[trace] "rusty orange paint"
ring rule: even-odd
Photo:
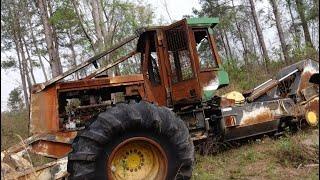
[[[54,84],[53,86],[49,87],[43,91],[36,93],[31,94],[30,118],[30,131],[32,134],[41,133],[55,132],[59,131],[58,109],[57,92],[56,86]]]
[[[31,145],[32,146],[31,151],[37,154],[39,154],[47,157],[56,158],[61,158],[67,155],[71,150],[71,145],[69,144],[47,141],[41,140]]]
[[[220,104],[221,109],[222,108],[227,107],[231,107],[235,105],[235,100],[233,99],[223,98],[222,96]]]
[[[263,108],[265,109],[261,111],[253,112],[256,110],[251,111],[250,114],[251,115],[243,115],[241,122],[239,127],[251,125],[266,122],[271,121],[275,119],[275,118],[271,110],[267,108]]]
[[[92,79],[88,79],[69,82],[62,82],[57,84],[57,89],[62,90],[69,89],[67,90],[73,89],[78,90],[91,88],[90,89],[97,87],[105,87],[112,86],[127,85],[137,83],[143,83],[143,76],[140,74],[135,74],[137,75],[118,76],[112,77],[98,78]]]
[[[233,116],[229,116],[225,117],[225,126],[228,127],[235,126],[236,124],[235,117]]]
[[[172,83],[170,84],[172,92],[171,93],[173,103],[175,104],[188,101],[189,102],[196,101],[201,99],[201,92],[198,77],[198,71],[195,58],[197,55],[193,52],[194,46],[194,45],[190,39],[191,39],[192,33],[188,27],[188,26],[185,19],[174,23],[164,28],[164,31],[166,31],[180,26],[181,27],[185,30],[187,38],[187,47],[190,53],[190,60],[192,71],[194,74],[193,78],[189,79],[185,81],[181,81],[177,83]],[[172,76],[172,73],[169,62],[168,46],[166,36],[164,36],[165,48],[164,53],[165,51],[165,59],[167,63],[167,67],[169,71],[170,76]]]
[[[29,149],[30,151],[35,153],[37,154],[46,155],[47,157],[51,157],[56,158],[61,157],[67,153],[71,147],[71,144],[74,138],[76,137],[77,133],[76,131],[72,131],[64,132],[60,131],[62,132],[58,132],[51,134],[47,133],[43,134],[37,134],[30,137],[26,139],[22,142],[13,146],[6,150],[6,152],[5,156],[19,152],[25,149]],[[45,149],[50,148],[57,149],[62,148],[61,150],[57,150],[57,152]]]
[[[140,94],[139,90],[144,87],[140,86],[141,85],[132,85],[130,86],[126,86],[125,91],[126,96],[131,96],[140,95]]]
[[[306,71],[305,73],[304,71],[301,75],[300,83],[298,88],[297,92],[301,94],[302,93],[301,91],[311,85],[312,85],[309,81],[310,77],[314,74],[313,73]]]
[[[159,105],[166,105],[166,99],[165,88],[163,79],[163,75],[162,75],[164,71],[161,65],[162,63],[163,62],[159,62],[159,67],[160,79],[160,83],[158,84],[153,84],[149,79],[147,73],[148,75],[148,67],[150,62],[151,62],[149,59],[151,38],[154,38],[156,43],[157,42],[156,37],[153,34],[147,35],[146,40],[146,45],[144,54],[143,58],[143,62],[144,62],[142,67],[144,82],[144,86],[145,94],[142,98],[147,101],[156,103]],[[157,47],[157,55],[159,58],[159,50]]]
[[[61,132],[57,132],[53,134],[51,134],[57,143],[58,142],[65,143],[69,143],[76,137],[77,133],[77,131],[65,131],[67,132],[62,131]]]
[[[44,135],[41,139],[31,144],[31,151],[37,154],[43,155],[47,157],[58,158],[64,157],[65,156],[70,152],[71,148],[71,143],[75,137],[76,137],[77,133],[76,131],[69,131],[67,132],[59,132],[52,134],[48,134]]]

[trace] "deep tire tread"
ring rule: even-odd
[[[113,141],[115,137],[134,129],[144,131],[150,130],[157,135],[165,136],[169,142],[175,149],[179,168],[179,172],[175,177],[178,179],[191,179],[192,167],[194,160],[194,149],[192,141],[190,139],[189,132],[184,122],[179,118],[172,111],[165,107],[161,107],[142,101],[138,103],[132,103],[128,104],[122,103],[118,104],[114,107],[109,109],[95,117],[96,119],[82,132],[76,137],[72,145],[72,150],[69,154],[68,159],[68,165],[67,169],[70,174],[69,179],[95,179],[96,163],[99,159],[98,156],[102,153],[105,146]]]

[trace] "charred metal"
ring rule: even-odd
[[[5,164],[2,168],[9,179],[40,177],[44,179],[56,179],[66,176],[66,156],[71,150],[71,145],[79,130],[85,129],[87,124],[96,116],[120,102],[140,101],[144,100],[160,106],[165,106],[169,108],[184,121],[188,128],[192,141],[218,137],[219,141],[230,141],[266,133],[279,133],[285,128],[295,123],[306,122],[313,126],[319,122],[319,85],[308,81],[313,75],[319,72],[319,63],[313,60],[304,60],[283,69],[273,78],[244,93],[235,92],[235,98],[215,96],[215,91],[229,84],[228,74],[224,69],[218,54],[213,33],[213,28],[219,21],[215,18],[192,18],[179,21],[167,26],[152,27],[139,30],[136,35],[130,37],[109,49],[55,78],[42,84],[35,85],[31,95],[30,118],[30,127],[31,137],[1,153],[2,161],[10,159],[27,165],[21,154],[29,151],[59,160],[34,169],[22,169],[18,172],[11,172],[9,168],[5,169]],[[137,46],[135,50],[107,65],[96,70],[85,78],[74,81],[62,81],[68,76],[94,63],[105,56],[137,38]],[[141,60],[141,74],[110,77],[102,73],[133,56],[138,56]]]

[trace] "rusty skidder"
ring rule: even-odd
[[[194,160],[194,142],[198,142],[211,138],[217,141],[226,142],[266,133],[271,134],[281,133],[287,127],[294,129],[301,123],[306,123],[316,127],[319,120],[319,86],[309,82],[310,77],[320,72],[318,62],[311,60],[304,60],[283,69],[275,77],[244,93],[232,92],[220,97],[215,95],[215,91],[229,84],[228,74],[224,69],[218,54],[213,31],[218,22],[218,18],[192,18],[179,21],[167,26],[151,27],[138,30],[135,35],[55,78],[42,84],[34,85],[31,97],[30,120],[30,130],[33,136],[24,141],[29,151],[59,160],[57,162],[38,167],[31,173],[27,170],[18,174],[6,170],[6,177],[37,177],[59,179],[67,176],[71,179],[187,179],[191,177]],[[141,74],[110,77],[103,73],[109,69],[134,56],[141,59]],[[98,61],[113,52],[134,40],[138,40],[135,50],[105,66],[98,67]],[[97,68],[93,73],[80,80],[70,81],[61,81],[66,77],[88,66],[93,65]],[[2,152],[2,160],[21,153],[25,149],[20,144]]]

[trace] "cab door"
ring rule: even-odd
[[[146,33],[145,34],[145,46],[142,58],[143,65],[142,67],[144,79],[144,87],[146,92],[145,95],[144,99],[151,102],[156,103],[159,105],[163,106],[167,105],[166,92],[165,87],[164,76],[165,72],[160,60],[158,44],[156,31],[151,31]]]
[[[185,19],[172,24],[164,29],[165,47],[165,51],[167,59],[167,66],[169,74],[171,94],[171,97],[173,105],[182,104],[186,104],[193,103],[201,101],[201,94],[200,87],[196,71],[194,57],[189,37],[189,32],[187,24]]]

